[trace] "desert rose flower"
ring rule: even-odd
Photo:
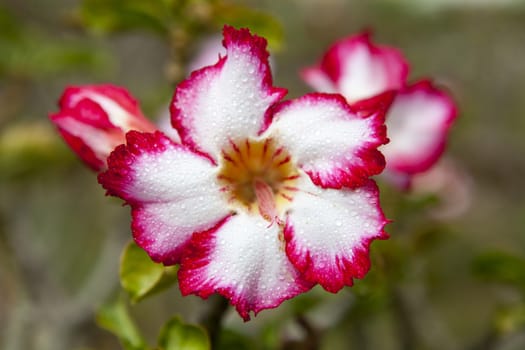
[[[156,131],[156,127],[144,117],[135,99],[123,88],[111,85],[88,85],[84,86],[74,86],[66,88],[59,102],[60,111],[50,115],[50,119],[58,129],[64,139],[75,153],[91,168],[97,172],[106,169],[106,159],[115,147],[125,142],[125,133],[130,130],[136,130],[148,132]]]
[[[273,86],[265,40],[244,29],[239,30],[226,26],[223,33],[226,53],[216,64],[196,71],[176,88],[171,106],[172,122],[181,136],[181,144],[176,144],[161,133],[127,132],[127,144],[119,146],[109,157],[107,171],[99,175],[99,181],[110,194],[124,199],[131,206],[133,238],[155,261],[170,264],[180,263],[179,286],[184,295],[195,294],[205,298],[216,292],[228,298],[246,321],[251,313],[274,307],[319,283],[328,291],[335,292],[365,275],[369,268],[369,247],[372,240],[386,238],[383,230],[386,222],[378,201],[378,188],[368,177],[379,173],[384,168],[384,160],[377,148],[386,142],[382,113],[359,116],[340,95],[313,93],[291,101],[279,102],[287,91]]]
[[[340,92],[355,109],[362,104],[370,105],[377,97],[392,94],[393,100],[386,117],[386,121],[389,143],[381,147],[386,159],[386,169],[384,178],[402,187],[408,187],[413,175],[427,171],[439,158],[443,153],[449,129],[457,114],[456,108],[451,98],[444,92],[437,88],[427,79],[408,85],[406,81],[409,70],[408,62],[399,51],[391,47],[376,45],[371,41],[369,32],[343,39],[329,48],[318,65],[305,69],[302,73],[303,79],[316,90],[327,92]]]

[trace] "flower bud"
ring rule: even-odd
[[[123,88],[111,85],[88,85],[84,86],[75,86],[66,88],[59,102],[60,111],[50,115],[50,119],[56,126],[64,139],[70,147],[89,167],[98,172],[107,168],[106,159],[116,146],[125,143],[125,133],[131,130],[147,132],[154,132],[156,128],[142,113],[136,100]]]

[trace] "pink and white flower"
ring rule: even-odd
[[[50,115],[50,119],[56,126],[64,139],[75,153],[91,168],[96,171],[100,171],[106,169],[106,159],[115,147],[125,142],[125,133],[130,130],[136,130],[148,132],[156,131],[156,127],[144,117],[135,99],[123,88],[111,85],[87,85],[67,87],[59,101],[60,111]]]
[[[340,92],[355,109],[371,108],[380,96],[386,97],[390,94],[394,97],[386,117],[386,122],[390,143],[380,148],[386,159],[385,178],[402,187],[408,187],[412,175],[427,171],[443,153],[449,129],[457,114],[456,108],[451,98],[444,92],[437,88],[428,79],[407,85],[407,77],[409,70],[408,62],[400,52],[391,47],[376,45],[371,41],[369,32],[343,39],[329,48],[318,65],[305,69],[302,73],[303,79],[317,91]],[[386,98],[378,99],[384,102]]]
[[[387,238],[383,228],[387,222],[379,205],[377,185],[368,177],[379,173],[384,168],[384,160],[377,148],[386,142],[383,113],[367,113],[366,117],[353,110],[341,95],[313,93],[294,100],[280,102],[287,90],[273,86],[265,39],[252,35],[245,29],[239,30],[226,26],[223,34],[226,53],[216,64],[196,71],[176,88],[171,107],[172,122],[181,137],[181,144],[175,143],[160,132],[151,133],[127,132],[127,145],[118,146],[108,159],[108,170],[99,175],[99,181],[109,194],[123,198],[131,207],[133,238],[155,261],[170,264],[180,263],[179,284],[182,294],[195,294],[205,298],[216,292],[228,298],[245,320],[264,309],[276,307],[284,301],[310,289],[316,282],[332,293],[353,282],[353,278],[362,278],[369,269],[369,247],[372,240]]]

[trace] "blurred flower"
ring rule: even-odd
[[[372,240],[386,238],[383,228],[387,222],[379,205],[377,185],[368,177],[383,171],[384,160],[377,148],[386,141],[383,113],[374,113],[366,117],[356,114],[341,96],[315,93],[277,104],[287,94],[285,89],[273,87],[265,39],[252,35],[246,29],[236,30],[226,25],[223,35],[227,53],[214,65],[197,70],[177,87],[171,107],[172,124],[178,129],[182,144],[176,144],[161,133],[127,132],[127,145],[120,145],[109,157],[107,171],[99,175],[99,181],[109,194],[123,198],[132,208],[132,228],[135,241],[156,261],[168,264],[180,263],[179,286],[184,295],[195,294],[205,298],[216,292],[228,298],[245,320],[263,309],[277,307],[281,302],[310,289],[316,282],[332,293],[353,282],[353,278],[362,278],[369,269],[369,246]]]
[[[386,169],[383,177],[401,188],[408,188],[413,175],[427,171],[439,158],[443,152],[448,131],[457,114],[456,108],[451,98],[444,92],[435,87],[430,81],[424,80],[408,85],[406,81],[409,70],[408,62],[398,50],[385,46],[376,45],[371,41],[369,32],[365,32],[339,41],[330,47],[318,65],[303,70],[302,77],[310,85],[318,91],[333,92],[340,92],[355,109],[362,109],[364,104],[367,110],[374,110],[374,105],[378,100],[384,103],[385,98],[377,100],[379,96],[387,97],[389,93],[393,98],[386,117],[386,121],[389,143],[381,147],[386,159]]]
[[[351,103],[372,97],[388,90],[399,89],[405,84],[409,68],[408,64],[400,52],[396,49],[384,46],[377,46],[372,43],[368,31],[364,33],[346,38],[332,45],[324,55],[319,65],[304,69],[302,73],[303,79],[316,90],[328,92],[339,92]]]
[[[156,127],[144,117],[138,106],[137,101],[123,88],[111,85],[86,85],[86,86],[67,87],[59,101],[60,111],[50,115],[50,119],[56,126],[64,139],[75,153],[90,167],[97,172],[106,168],[106,160],[112,150],[117,146],[125,142],[125,133],[130,130],[137,130],[147,132],[155,131]]]
[[[457,217],[463,214],[470,208],[472,201],[472,179],[462,168],[451,159],[444,157],[427,172],[414,176],[412,183],[412,190],[415,194],[424,195],[437,195],[438,203],[432,207],[429,214],[435,219],[440,220],[445,220]]]

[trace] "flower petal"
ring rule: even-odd
[[[108,170],[99,175],[99,181],[109,194],[120,197],[131,205],[133,217],[132,228],[135,240],[155,261],[170,264],[178,263],[182,250],[194,232],[208,229],[230,214],[226,199],[222,195],[219,185],[216,181],[215,168],[207,158],[196,154],[184,146],[174,143],[166,136],[159,132],[153,134],[141,133],[132,131],[127,134],[127,145],[120,145],[108,158]]]
[[[258,215],[251,215],[242,212],[230,217],[216,227],[206,232],[195,234],[183,258],[179,274],[179,285],[183,295],[195,294],[205,298],[216,292],[228,298],[245,320],[250,320],[249,312],[253,310],[255,314],[264,309],[277,307],[285,300],[310,289],[312,285],[302,280],[297,271],[288,260],[284,251],[284,242],[280,236],[281,227],[277,225],[268,226],[268,222],[263,219]]]
[[[219,60],[214,66],[206,67],[193,73],[188,79],[179,84],[175,92],[171,107],[172,123],[178,130],[183,143],[198,151],[206,154],[216,162],[222,147],[232,139],[240,138],[255,137],[260,129],[263,122],[265,112],[271,104],[281,99],[285,94],[287,90],[273,87],[266,46],[266,39],[250,34],[247,29],[236,30],[226,25],[224,31],[224,44],[228,54]]]
[[[78,154],[83,161],[95,171],[102,171],[106,166],[106,160],[112,150],[117,146],[125,142],[125,133],[130,130],[154,131],[155,127],[142,114],[136,102],[125,89],[110,85],[84,86],[68,87],[64,92],[59,102],[61,110],[49,116],[51,120],[56,126],[64,139],[74,152]]]
[[[304,177],[290,207],[284,232],[286,243],[286,251],[290,260],[306,279],[312,282],[317,282],[330,292],[336,292],[346,285],[351,286],[354,278],[363,278],[370,268],[369,247],[373,239],[384,239],[388,237],[383,229],[387,222],[379,205],[378,188],[371,179],[362,187],[353,190],[349,189],[335,190],[316,187]]]
[[[408,74],[409,65],[404,57],[397,49],[385,46],[378,46],[371,42],[370,33],[367,32],[340,40],[328,49],[319,65],[305,69],[302,73],[303,79],[315,89],[324,92],[341,92],[350,103],[373,96],[392,89],[398,89],[404,85]]]
[[[286,148],[296,162],[311,178],[315,184],[323,187],[338,188],[345,186],[356,187],[366,181],[369,176],[380,173],[384,167],[384,158],[376,148],[387,141],[385,127],[383,123],[383,112],[377,112],[367,118],[362,118],[352,111],[342,96],[338,95],[313,93],[294,100],[284,102],[274,106],[268,114],[267,124],[271,124],[264,134],[277,139],[279,144]]]
[[[75,86],[67,87],[59,101],[60,109],[72,109],[76,108],[78,104],[85,100],[90,100],[99,105],[106,113],[111,124],[122,129],[125,132],[132,130],[137,130],[147,132],[152,132],[156,130],[153,124],[145,118],[140,109],[137,102],[125,88],[107,84],[105,85],[95,85]]]
[[[387,115],[386,122],[390,143],[381,148],[387,161],[387,167],[389,171],[411,174],[425,171],[433,165],[441,155],[444,149],[449,128],[457,115],[456,108],[453,101],[448,95],[434,87],[429,81],[422,81],[399,91]]]
[[[361,116],[366,117],[373,115],[375,113],[382,113],[386,115],[393,102],[397,92],[393,90],[390,90],[370,98],[358,101],[358,102],[351,104],[351,108]]]
[[[65,108],[58,112],[49,116],[50,120],[54,123],[63,138],[69,146],[84,162],[87,165],[95,171],[102,171],[106,166],[106,159],[114,148],[124,142],[124,132],[110,122],[108,115],[98,104],[90,100],[81,100],[73,109]]]

